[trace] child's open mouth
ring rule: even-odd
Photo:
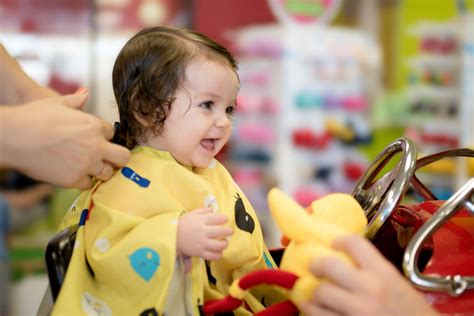
[[[209,138],[207,139],[202,139],[200,143],[203,148],[209,151],[213,151],[215,148],[215,143],[217,139]]]

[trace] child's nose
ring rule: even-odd
[[[231,123],[231,121],[227,114],[223,114],[225,115],[219,115],[216,119],[215,125],[220,128],[226,127],[230,125]]]

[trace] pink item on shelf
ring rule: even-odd
[[[294,197],[296,201],[297,202],[304,207],[311,205],[311,203],[322,196],[323,195],[319,193],[313,188],[304,187],[297,189],[294,194]]]
[[[405,136],[412,140],[416,143],[420,143],[421,141],[420,133],[414,128],[408,127],[405,132]]]
[[[233,176],[237,184],[241,186],[247,186],[256,185],[262,183],[262,173],[260,170],[251,168],[236,168],[232,173]]]
[[[446,38],[448,39],[444,39],[439,45],[439,51],[444,54],[448,54],[453,53],[456,51],[458,43],[457,42],[454,38]]]
[[[257,56],[261,57],[264,56],[272,58],[278,58],[282,56],[283,52],[283,48],[281,43],[271,40],[258,39],[260,40],[251,43],[243,47],[242,50],[244,53],[250,56]]]
[[[420,47],[421,51],[431,52],[436,50],[436,48],[438,44],[436,39],[432,37],[426,37],[422,39],[420,43]]]
[[[352,97],[347,97],[343,99],[343,105],[344,109],[349,110],[365,110],[367,107],[368,103],[365,97],[361,96],[350,96]]]
[[[261,113],[273,115],[277,114],[279,110],[279,106],[278,102],[273,99],[272,97],[268,96],[253,96],[242,94],[237,97],[237,112],[244,114],[257,113]]]
[[[244,77],[243,80],[244,81],[250,84],[259,86],[263,86],[267,85],[270,79],[269,76],[269,74],[265,72],[254,72],[256,73],[248,74],[250,75]]]
[[[450,135],[442,133],[428,133],[424,132],[426,133],[421,133],[420,137],[421,141],[425,143],[441,145],[446,146],[452,148],[458,147],[459,145],[459,139],[455,136]]]
[[[239,95],[237,98],[237,112],[240,113],[252,113],[257,111],[259,107],[259,100],[253,97],[246,95]]]
[[[275,134],[274,134],[273,130],[268,127],[254,124],[246,123],[248,124],[242,124],[238,126],[237,131],[237,137],[241,140],[256,143],[270,143],[274,142],[275,138]]]
[[[279,103],[271,97],[267,96],[264,96],[262,100],[262,112],[272,115],[274,115],[278,114],[279,110]]]
[[[422,39],[420,44],[420,48],[422,52],[431,53],[450,54],[456,51],[458,45],[457,40],[451,37],[443,38],[425,37],[427,38]]]

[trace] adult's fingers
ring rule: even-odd
[[[105,121],[101,119],[99,119],[101,124],[101,128],[103,133],[107,140],[109,140],[113,138],[114,134],[114,129],[112,125]]]
[[[96,177],[96,178],[102,181],[106,181],[107,180],[113,175],[114,169],[109,163],[103,162],[103,163],[99,172],[93,175]]]
[[[327,309],[327,308],[317,305],[313,303],[305,302],[306,303],[302,303],[299,307],[300,311],[303,312],[304,315],[309,316],[336,316],[339,314],[337,314],[333,311]]]
[[[125,165],[130,159],[131,155],[130,151],[126,148],[122,146],[116,144],[108,143],[105,147],[103,154],[103,159],[111,164],[115,167],[121,167]]]
[[[77,181],[77,182],[69,186],[70,187],[77,188],[81,190],[91,189],[89,188],[91,188],[93,184],[92,179],[90,176],[85,176],[81,178]]]
[[[367,302],[360,302],[360,299],[359,299],[351,293],[336,285],[330,282],[322,282],[317,290],[313,294],[312,298],[313,302],[320,306],[323,306],[329,310],[333,311],[339,314],[348,314],[357,310],[359,310],[358,305],[361,304],[367,304]],[[342,305],[341,302],[345,302]]]
[[[81,109],[85,104],[88,98],[88,96],[87,89],[79,94],[73,94],[60,97],[62,98],[62,103],[67,106],[71,108],[77,109]]]
[[[327,256],[319,258],[313,262],[310,267],[311,271],[318,277],[326,279],[350,291],[365,291],[370,289],[366,288],[372,284],[370,277],[368,278],[365,272],[339,259],[339,258]]]
[[[333,244],[333,248],[347,253],[356,263],[362,269],[374,272],[376,274],[383,275],[389,271],[394,270],[394,267],[390,265],[375,247],[366,239],[358,235],[350,235],[342,237],[336,239]]]

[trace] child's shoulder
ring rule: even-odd
[[[115,174],[107,181],[102,184],[98,190],[110,189],[113,188],[113,191],[120,192],[126,192],[130,193],[136,190],[141,190],[149,188],[153,180],[165,178],[173,163],[161,159],[157,159],[148,155],[139,152],[137,153],[133,153],[129,162],[123,167],[115,172]]]
[[[128,205],[136,205],[139,200],[141,205],[153,204],[158,196],[166,196],[169,189],[168,181],[174,181],[176,162],[160,159],[141,152],[133,152],[130,161],[123,167],[115,172],[115,174],[108,180],[100,184],[94,194],[94,200],[111,207],[118,209]]]

